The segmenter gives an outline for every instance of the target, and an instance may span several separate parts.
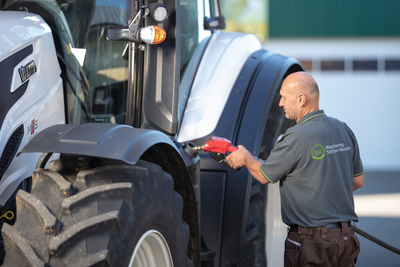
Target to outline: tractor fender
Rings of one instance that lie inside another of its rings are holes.
[[[80,125],[66,124],[55,125],[47,128],[42,131],[29,142],[20,153],[33,152],[46,152],[88,156],[118,160],[132,165],[136,164],[143,153],[152,146],[158,143],[164,143],[174,147],[173,142],[165,135],[158,131],[142,129],[138,129],[125,125],[90,123]]]
[[[86,124],[76,125],[68,124],[51,126],[43,130],[34,137],[23,149],[20,153],[36,152],[69,154],[92,157],[96,157],[122,161],[128,164],[135,165],[139,159],[149,161],[158,165],[165,171],[169,173],[174,179],[174,190],[182,196],[184,205],[183,210],[183,219],[190,227],[190,234],[188,256],[194,259],[199,258],[199,239],[199,230],[198,217],[194,192],[191,178],[185,163],[178,149],[170,138],[159,131],[153,130],[134,128],[127,125],[106,124],[94,123],[88,123]],[[192,253],[196,254],[191,257]]]

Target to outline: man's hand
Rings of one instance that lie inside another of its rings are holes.
[[[264,184],[269,182],[267,181],[259,169],[262,162],[254,158],[251,154],[244,146],[240,145],[239,145],[237,151],[233,152],[226,157],[226,159],[229,165],[234,169],[239,168],[246,166],[246,167],[252,176]]]
[[[246,156],[248,156],[252,157],[248,150],[243,146],[241,145],[239,145],[237,151],[231,153],[226,157],[226,161],[227,161],[231,168],[236,169],[245,166],[245,160]]]

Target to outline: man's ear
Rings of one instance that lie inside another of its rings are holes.
[[[306,95],[304,94],[299,94],[298,99],[300,106],[304,106],[307,102],[308,100]]]

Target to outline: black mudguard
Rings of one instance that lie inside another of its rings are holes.
[[[281,84],[285,77],[291,73],[303,70],[301,66],[295,59],[286,57],[262,49],[252,54],[243,67],[235,83],[216,128],[210,135],[192,142],[198,145],[202,145],[212,136],[218,136],[230,139],[233,145],[243,145],[254,155],[259,155],[259,151],[271,107],[276,105],[276,92],[280,90]],[[223,166],[211,159],[208,153],[201,153],[201,179],[202,197],[201,208],[202,212],[201,225],[201,233],[208,247],[216,251],[215,266],[231,266],[238,258],[245,242],[246,221],[251,188],[252,177],[245,167],[239,173]]]
[[[182,196],[184,204],[183,211],[183,219],[190,227],[190,235],[188,255],[194,262],[194,266],[198,266],[200,240],[199,235],[198,217],[195,198],[192,181],[183,159],[178,149],[169,137],[162,133],[155,130],[138,129],[127,125],[123,125],[92,123],[78,125],[56,125],[45,129],[36,135],[23,149],[20,153],[36,152],[49,153],[57,153],[82,156],[103,158],[115,160],[119,160],[132,165],[136,164],[139,159],[149,161],[158,165],[165,171],[172,175],[174,179],[174,190]]]
[[[51,126],[42,131],[27,144],[20,153],[33,152],[48,152],[88,156],[104,158],[124,161],[126,163],[134,165],[141,156],[145,152],[151,147],[157,144],[166,144],[177,149],[169,137],[156,130],[137,129],[126,125],[105,124],[95,123],[87,123],[89,124],[75,125],[71,124]]]

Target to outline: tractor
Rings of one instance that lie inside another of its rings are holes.
[[[235,145],[244,145],[256,157],[266,160],[278,137],[294,123],[286,119],[282,108],[278,106],[282,81],[288,74],[304,70],[296,60],[263,49],[255,35],[223,31],[226,23],[218,0],[146,0],[1,0],[0,7],[0,217],[1,231],[0,256],[3,266],[179,266],[280,266],[283,261],[283,244],[286,228],[281,221],[278,187],[259,184],[244,168],[239,171],[220,164],[225,154],[194,150],[214,136],[226,137]]]

